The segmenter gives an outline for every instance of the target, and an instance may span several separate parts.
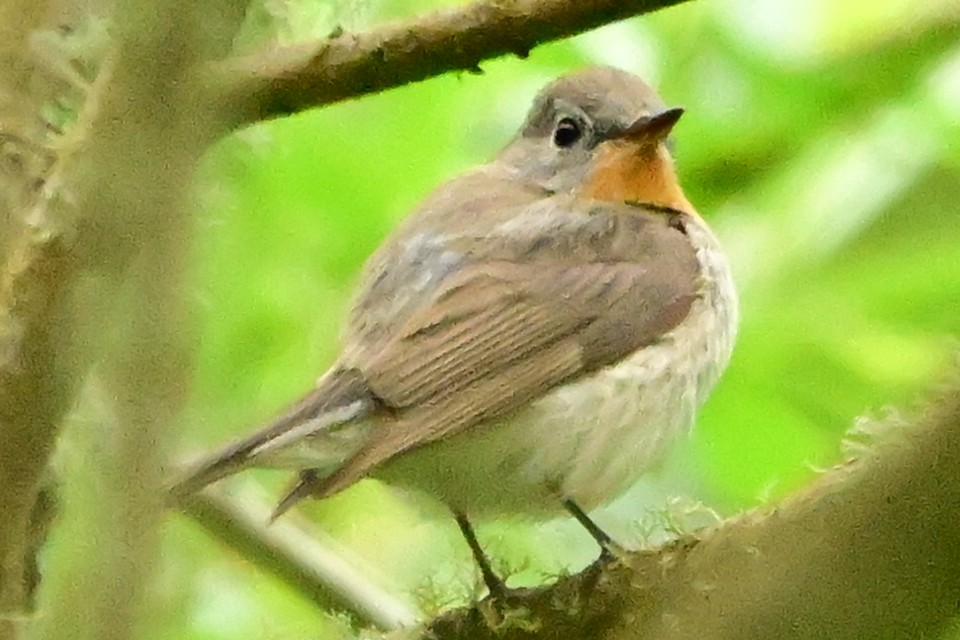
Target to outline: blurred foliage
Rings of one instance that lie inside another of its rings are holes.
[[[601,523],[628,545],[643,545],[662,522],[686,521],[687,505],[699,500],[726,515],[783,496],[841,458],[840,440],[857,417],[908,406],[938,379],[960,332],[960,10],[952,0],[916,4],[907,0],[835,3],[819,0],[700,0],[535,50],[528,60],[503,59],[483,64],[483,75],[455,74],[241,131],[213,149],[200,177],[191,287],[198,340],[192,399],[181,426],[185,457],[245,433],[302,393],[335,357],[339,330],[359,266],[385,235],[435,184],[491,156],[518,126],[535,91],[550,78],[587,64],[611,64],[637,72],[657,86],[667,102],[688,108],[676,132],[678,163],[687,194],[718,232],[734,264],[741,293],[743,322],[732,366],[704,410],[692,439],[681,444],[659,478],[598,515]],[[347,628],[217,544],[188,521],[176,518],[170,524],[149,637],[199,639],[341,637]],[[330,500],[306,505],[302,512],[374,567],[385,584],[415,595],[427,609],[468,598],[477,577],[451,520],[421,513],[371,482]],[[322,36],[341,26],[349,31],[429,10],[436,2],[262,0],[252,8],[236,47],[248,51],[277,38],[285,42]],[[583,566],[597,554],[591,539],[570,522],[500,523],[480,526],[481,540],[517,582],[536,582]],[[237,477],[231,486],[280,488],[286,478],[266,472]]]

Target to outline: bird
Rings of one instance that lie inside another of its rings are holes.
[[[455,517],[492,593],[503,588],[476,540],[472,520],[512,515],[547,518],[569,510],[607,551],[613,542],[586,514],[622,494],[661,459],[669,444],[692,428],[696,413],[730,361],[738,323],[737,298],[728,259],[711,229],[682,192],[671,150],[673,129],[685,111],[670,107],[634,73],[599,65],[558,77],[538,93],[519,131],[492,160],[451,179],[434,190],[367,260],[343,333],[341,354],[304,397],[265,427],[229,445],[193,467],[176,486],[185,495],[248,467],[273,467],[296,471],[293,487],[277,502],[274,519],[307,497],[327,498],[370,476],[400,490],[428,495],[447,506]]]

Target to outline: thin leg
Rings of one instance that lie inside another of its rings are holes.
[[[604,531],[574,502],[570,499],[565,499],[563,503],[565,507],[571,514],[589,533],[594,538],[601,548],[602,558],[608,558],[615,555],[615,544],[611,537]]]
[[[502,598],[507,594],[507,589],[504,583],[494,572],[478,541],[474,529],[465,515],[460,513],[454,513],[456,521],[470,549],[474,559],[481,571],[482,577],[491,595],[495,598]]]

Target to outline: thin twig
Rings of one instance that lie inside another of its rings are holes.
[[[389,630],[414,626],[421,616],[414,607],[383,590],[344,559],[345,553],[335,550],[334,542],[314,532],[308,534],[287,520],[280,520],[266,527],[271,509],[254,500],[244,499],[243,504],[212,486],[200,493],[179,499],[185,513],[210,533],[268,572],[279,577],[325,609],[346,610],[362,621]]]

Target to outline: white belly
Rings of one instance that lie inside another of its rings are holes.
[[[656,344],[640,350],[623,362],[597,372],[590,377],[554,390],[525,409],[496,424],[481,427],[397,458],[376,475],[393,485],[423,491],[472,516],[547,513],[562,509],[559,498],[570,498],[587,510],[618,497],[658,461],[669,443],[692,426],[695,414],[729,361],[737,324],[736,298],[727,263],[710,232],[691,224],[687,231],[701,248],[697,253],[703,269],[702,297],[693,304],[688,318]]]

